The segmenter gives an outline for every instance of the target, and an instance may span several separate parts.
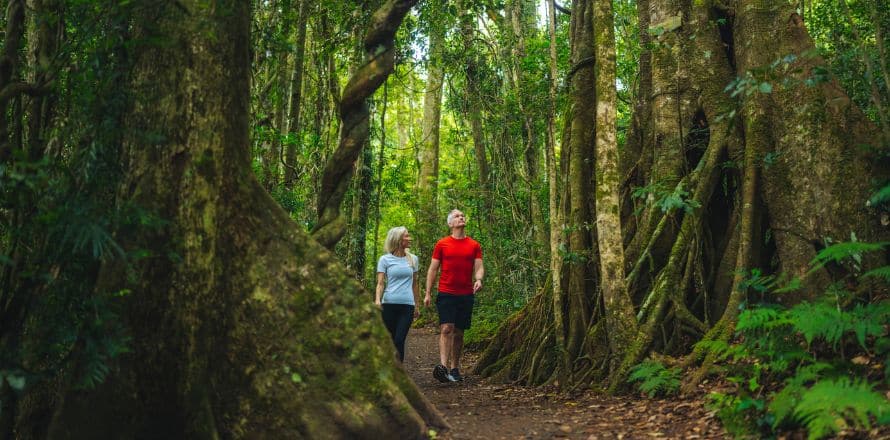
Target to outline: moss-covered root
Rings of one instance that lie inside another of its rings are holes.
[[[499,382],[515,382],[533,385],[539,385],[547,382],[561,374],[559,358],[559,350],[555,349],[551,294],[548,282],[543,290],[537,295],[522,309],[504,323],[483,353],[474,370],[475,373]]]
[[[704,336],[700,342],[682,364],[683,368],[689,368],[696,364],[698,360],[704,358],[692,374],[688,375],[681,388],[682,393],[692,393],[701,382],[712,370],[717,359],[717,352],[706,348],[708,342],[715,342],[717,341],[728,342],[732,336],[735,325],[732,321],[726,320],[721,320]]]

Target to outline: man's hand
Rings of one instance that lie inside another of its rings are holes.
[[[420,311],[418,307],[415,307],[414,310],[413,315],[414,319],[418,319],[420,315]]]
[[[431,303],[431,298],[429,294],[426,294],[424,298],[424,306],[426,307],[430,307]]]
[[[474,294],[480,290],[481,290],[482,286],[482,280],[480,279],[474,282],[473,288],[473,292]]]

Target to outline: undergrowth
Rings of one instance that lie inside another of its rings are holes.
[[[829,265],[846,270],[849,276],[831,285],[812,300],[788,307],[775,303],[777,295],[801,289],[801,281],[751,270],[741,288],[764,301],[743,304],[736,327],[736,336],[732,342],[704,340],[698,344],[717,355],[721,374],[731,385],[729,390],[710,393],[708,407],[715,411],[729,433],[742,437],[774,437],[783,432],[805,430],[809,439],[818,439],[844,431],[864,431],[890,423],[890,404],[884,394],[890,384],[890,303],[887,297],[887,283],[890,279],[890,265],[863,273],[862,262],[865,254],[885,251],[889,243],[858,243],[853,235],[850,242],[832,244],[820,251],[812,263],[813,271]],[[679,388],[681,373],[678,368],[667,368],[658,360],[647,360],[632,369],[628,381],[650,397],[675,394]]]
[[[831,245],[819,252],[812,264],[814,270],[829,264],[838,265],[850,271],[849,278],[831,285],[814,299],[789,307],[769,302],[743,305],[736,327],[736,339],[730,344],[720,341],[701,341],[701,345],[719,355],[725,377],[734,387],[729,391],[710,393],[710,404],[731,434],[738,436],[774,436],[781,432],[804,429],[812,440],[848,430],[867,430],[890,423],[890,404],[884,396],[890,375],[890,335],[887,330],[890,319],[890,302],[885,295],[888,267],[862,273],[860,266],[864,254],[883,251],[888,243],[861,243],[852,241]],[[781,282],[753,271],[746,286],[770,299],[786,291],[799,289],[800,281]]]

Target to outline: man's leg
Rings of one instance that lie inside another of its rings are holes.
[[[450,369],[460,369],[461,365],[460,361],[462,352],[463,342],[464,330],[455,327],[453,331],[451,351],[451,360]]]
[[[455,331],[455,327],[453,323],[445,323],[440,325],[439,352],[440,350],[440,364],[447,367],[452,356]]]

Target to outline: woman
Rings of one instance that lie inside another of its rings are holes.
[[[385,254],[380,257],[377,266],[377,279],[375,299],[375,304],[382,307],[383,320],[398,351],[400,361],[404,361],[404,350],[406,337],[412,321],[419,316],[419,311],[415,306],[419,301],[419,283],[416,274],[418,267],[418,258],[409,252],[411,237],[405,226],[391,228],[387,234],[384,245]]]

